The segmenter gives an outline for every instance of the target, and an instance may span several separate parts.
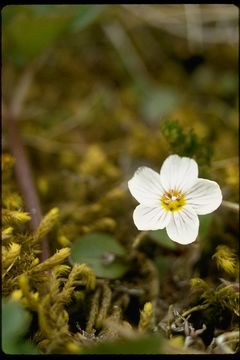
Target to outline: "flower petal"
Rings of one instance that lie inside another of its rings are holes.
[[[139,230],[156,230],[165,228],[168,224],[171,218],[171,213],[167,211],[162,207],[158,206],[159,207],[150,207],[139,204],[134,211],[133,215],[133,219],[136,226]]]
[[[208,214],[212,212],[217,209],[220,205],[222,201],[222,194],[221,190],[219,186],[216,182],[205,179],[199,178],[190,190],[189,189],[185,196],[188,205],[190,205],[197,214],[202,215]]]
[[[198,177],[198,166],[195,160],[185,157],[181,157],[177,155],[170,155],[164,162],[160,171],[160,177],[162,185],[166,191],[173,190],[179,190],[184,192],[192,187],[196,181]]]
[[[196,240],[198,234],[199,224],[199,220],[196,214],[190,206],[185,206],[181,211],[177,211],[172,213],[172,218],[169,224],[167,225],[166,230],[168,235],[172,240],[176,242],[184,245],[189,244]]]
[[[160,198],[163,193],[163,189],[161,185],[160,179],[160,175],[155,171],[150,168],[146,167],[140,167],[135,173],[133,177],[128,182],[128,186],[130,191],[132,195],[139,203],[150,206],[154,207],[160,205]]]

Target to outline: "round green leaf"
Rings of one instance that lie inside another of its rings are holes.
[[[160,245],[170,250],[175,250],[176,248],[176,243],[171,240],[168,236],[165,230],[157,230],[155,231],[150,231],[149,234],[150,238],[152,239]]]
[[[3,339],[6,338],[10,337],[11,338],[15,338],[20,336],[24,334],[28,328],[30,324],[31,319],[30,315],[19,303],[15,302],[8,302],[4,299],[2,302],[2,319]]]
[[[199,230],[199,235],[200,239],[204,239],[207,235],[210,229],[213,218],[213,214],[211,213],[212,214],[203,215],[199,216],[200,225]]]
[[[2,302],[2,347],[3,351],[7,354],[35,354],[39,352],[37,350],[31,342],[24,339],[24,335],[25,335],[30,325],[31,320],[31,316],[29,312],[24,309],[22,305],[16,302],[3,299]]]
[[[85,263],[90,266],[98,277],[110,278],[111,279],[120,278],[127,271],[127,267],[121,258],[122,256],[126,255],[125,249],[117,242],[115,238],[107,234],[101,233],[94,233],[85,235],[79,238],[72,244],[71,251],[70,261],[73,263]]]

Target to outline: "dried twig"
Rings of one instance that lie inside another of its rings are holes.
[[[223,200],[225,201],[222,201],[222,204],[223,206],[228,208],[236,212],[239,212],[239,204],[233,202],[227,201]]]
[[[43,58],[39,58],[38,62],[34,63],[26,69],[16,87],[9,105],[4,107],[4,125],[7,131],[10,151],[15,159],[16,159],[15,166],[16,175],[20,190],[23,196],[26,210],[31,214],[31,219],[30,224],[33,230],[36,230],[42,218],[42,212],[38,196],[34,182],[28,157],[21,138],[19,128],[17,121],[20,117],[24,101],[29,89],[36,70],[43,62]],[[41,245],[41,260],[43,261],[47,259],[50,255],[48,243],[46,238],[43,238]]]

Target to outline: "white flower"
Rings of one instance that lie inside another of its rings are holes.
[[[219,207],[222,201],[222,193],[220,187],[216,182],[205,179],[198,178],[198,166],[195,160],[185,157],[180,157],[177,155],[170,155],[164,162],[160,171],[160,174],[148,167],[140,167],[129,181],[128,184],[129,189],[134,198],[140,203],[134,211],[133,216],[134,223],[139,230],[156,230],[166,228],[167,234],[172,240],[181,244],[189,244],[196,240],[199,228],[199,222],[198,215],[202,215],[211,213]]]

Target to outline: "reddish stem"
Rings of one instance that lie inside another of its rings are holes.
[[[33,230],[36,230],[42,218],[42,212],[40,203],[34,182],[27,154],[21,139],[20,132],[18,128],[18,125],[10,111],[5,115],[7,115],[6,120],[4,123],[8,133],[8,138],[10,149],[15,160],[15,168],[18,184],[24,200],[26,211],[30,213],[31,217],[30,225]],[[43,238],[41,245],[41,261],[46,260],[50,255],[49,246],[46,238]]]

